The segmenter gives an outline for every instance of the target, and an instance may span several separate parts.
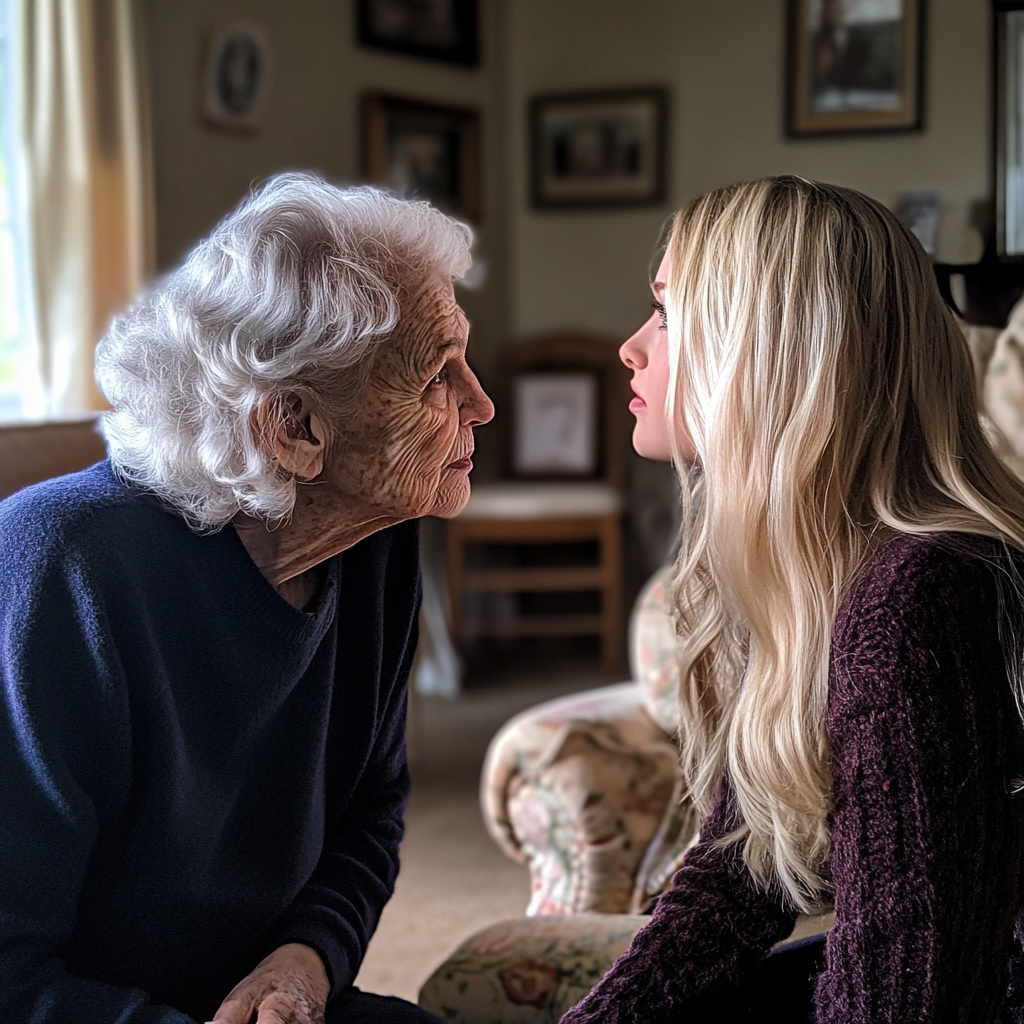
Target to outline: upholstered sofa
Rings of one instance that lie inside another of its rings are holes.
[[[106,453],[105,443],[97,428],[97,414],[83,414],[59,419],[15,422],[0,424],[0,499],[32,483],[79,470],[103,459]]]

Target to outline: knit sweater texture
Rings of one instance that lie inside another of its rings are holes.
[[[826,941],[826,968],[816,981],[815,1012],[819,1024],[880,1024],[884,1022],[990,1022],[1022,1019],[1020,941],[1024,855],[1024,793],[1015,792],[1015,781],[1024,775],[1024,737],[1000,640],[1000,615],[1007,646],[1019,651],[1023,631],[1019,607],[1012,611],[1005,569],[1010,558],[996,542],[959,535],[894,539],[872,556],[848,592],[832,631],[828,724],[833,790],[830,867],[837,920]],[[796,916],[778,891],[766,892],[753,884],[735,847],[714,845],[738,824],[734,793],[725,782],[719,801],[702,826],[701,836],[646,925],[589,996],[563,1017],[563,1024],[683,1021],[698,999],[735,986],[793,927]]]
[[[404,746],[405,687],[413,651],[419,590],[417,527],[412,521],[375,534],[327,562],[315,598],[304,611],[292,607],[267,583],[232,528],[199,536],[151,495],[120,483],[106,462],[88,470],[25,490],[0,504],[0,1021],[16,1024],[186,1024],[210,1019],[229,990],[280,944],[299,941],[317,949],[328,971],[333,995],[351,984],[396,877],[409,781]]]

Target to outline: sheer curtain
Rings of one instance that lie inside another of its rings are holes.
[[[153,267],[152,185],[148,117],[137,12],[133,0],[15,0],[16,74],[18,151],[30,257],[32,302],[39,368],[48,414],[99,408],[105,404],[93,380],[93,349],[113,314],[137,294]]]

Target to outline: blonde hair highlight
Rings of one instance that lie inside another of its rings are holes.
[[[972,368],[964,337],[939,295],[929,260],[910,232],[881,203],[848,189],[782,176],[712,192],[678,212],[668,244],[669,424],[686,422],[697,453],[697,468],[687,469],[679,459],[679,437],[672,438],[683,482],[685,531],[676,569],[675,601],[681,642],[680,737],[682,768],[699,811],[710,810],[726,773],[735,791],[742,825],[724,842],[740,844],[751,876],[766,888],[778,883],[796,907],[807,912],[827,905],[831,774],[826,722],[831,631],[844,594],[866,556],[885,536],[950,531],[989,536],[1024,550],[1024,486],[1000,464],[979,427]]]

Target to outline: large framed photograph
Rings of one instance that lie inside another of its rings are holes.
[[[531,136],[532,203],[536,208],[555,209],[615,207],[663,203],[666,198],[668,92],[663,88],[647,87],[609,91],[541,95],[532,99],[530,108]]]
[[[356,0],[357,38],[363,46],[467,66],[477,66],[479,59],[478,34],[478,0]]]
[[[513,381],[514,434],[512,451],[513,471],[519,477],[590,477],[596,473],[598,460],[598,380],[595,372],[535,372],[518,374]]]
[[[202,112],[207,123],[220,128],[238,131],[253,131],[258,128],[269,87],[271,68],[271,54],[268,34],[264,28],[251,22],[240,21],[222,27],[213,33],[208,43],[203,69]]]
[[[996,33],[995,78],[996,129],[995,135],[996,250],[999,256],[1024,256],[1024,1],[995,0]]]
[[[793,137],[872,132],[912,131],[922,128],[923,78],[924,0],[788,0],[787,109],[787,131]]]
[[[363,97],[363,133],[362,170],[367,181],[385,185],[406,196],[427,199],[447,212],[477,222],[482,218],[479,114],[471,108],[435,105],[382,94],[369,94]]]

